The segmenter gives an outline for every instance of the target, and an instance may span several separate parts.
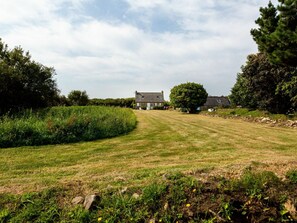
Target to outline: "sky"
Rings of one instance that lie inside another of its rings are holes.
[[[90,98],[118,98],[133,97],[135,91],[145,92],[164,91],[165,97],[168,101],[171,88],[181,83],[194,82],[202,84],[209,94],[213,96],[229,95],[241,66],[245,64],[247,55],[257,52],[257,47],[250,34],[250,30],[257,27],[254,21],[259,17],[259,8],[268,4],[269,0],[117,0],[0,0],[0,38],[11,48],[18,46],[31,53],[32,59],[46,66],[55,67],[58,87],[63,95],[67,95],[72,90],[85,90]]]

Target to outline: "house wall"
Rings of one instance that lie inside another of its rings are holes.
[[[137,103],[136,106],[137,106],[136,109],[147,108],[145,109],[150,110],[154,108],[155,107],[159,106],[163,106],[163,103]]]

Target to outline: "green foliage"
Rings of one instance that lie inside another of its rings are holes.
[[[243,107],[250,108],[256,108],[257,106],[257,102],[254,96],[253,97],[253,92],[251,92],[251,90],[248,86],[248,79],[241,73],[240,72],[237,76],[237,79],[235,84],[231,90],[230,100],[232,105],[239,106],[239,105]]]
[[[237,181],[235,181],[235,188],[240,189],[238,190],[243,190],[250,196],[256,196],[259,198],[265,189],[272,186],[280,183],[280,181],[278,177],[272,172],[266,171],[264,171],[260,173],[254,173],[250,171],[246,171],[241,178]]]
[[[96,99],[92,99],[89,101],[89,105],[104,106],[113,106],[122,107],[133,108],[135,104],[135,98],[120,98],[114,99],[110,98],[104,99],[100,99],[94,98]]]
[[[211,113],[207,112],[202,112],[203,114],[207,114],[216,115],[222,117],[238,117],[252,119],[260,118],[264,117],[268,117],[272,120],[279,120],[284,121],[289,119],[294,120],[296,120],[297,118],[297,113],[288,115],[282,114],[273,114],[266,111],[260,110],[252,110],[245,108],[224,108],[226,109],[220,108],[222,109],[218,109]]]
[[[293,98],[293,91],[296,91],[296,86],[287,85],[295,79],[294,69],[290,67],[280,67],[269,62],[266,54],[259,53],[257,54],[249,55],[246,65],[242,67],[242,73],[238,75],[238,78],[236,83],[232,89],[232,93],[230,97],[233,103],[252,109],[256,108],[274,113],[287,113],[291,109],[295,109]]]
[[[11,50],[8,49],[8,46],[3,43],[1,39],[0,40],[0,97],[0,114],[3,114],[9,111],[13,112],[21,110],[25,108],[37,108],[50,106],[54,104],[59,92],[55,81],[53,78],[55,74],[55,69],[43,65],[32,60],[29,51],[25,53],[21,47],[17,47]]]
[[[171,89],[170,98],[172,105],[178,108],[185,108],[190,113],[194,113],[196,112],[198,107],[203,105],[206,102],[208,94],[201,84],[200,84],[188,82],[175,86]]]
[[[256,24],[260,25],[258,29],[252,29],[251,33],[254,39],[258,45],[260,51],[268,54],[269,59],[272,63],[281,65],[290,66],[296,67],[297,63],[297,2],[294,0],[279,0],[280,4],[277,8],[269,1],[268,7],[260,8],[261,16],[256,20]]]
[[[213,179],[205,183],[199,182],[191,177],[187,177],[181,174],[169,175],[166,181],[160,182],[155,182],[147,186],[142,189],[138,188],[121,193],[116,190],[101,192],[98,204],[94,209],[87,211],[81,206],[74,206],[64,201],[73,197],[72,193],[62,188],[53,189],[49,189],[36,193],[28,193],[21,195],[0,195],[0,223],[13,222],[68,222],[72,223],[95,222],[122,222],[126,223],[147,222],[225,222],[258,222],[254,219],[262,219],[261,223],[272,221],[276,222],[289,221],[291,218],[289,211],[284,208],[283,203],[288,199],[283,199],[284,195],[294,193],[295,187],[286,187],[285,182],[280,181],[272,172],[254,173],[247,171],[239,180]],[[137,199],[131,195],[136,191],[140,195]]]
[[[280,3],[276,8],[270,1],[267,7],[260,8],[261,15],[256,21],[260,28],[250,30],[253,38],[258,45],[259,51],[264,54],[267,59],[264,63],[260,62],[257,65],[258,69],[254,71],[256,76],[263,79],[258,88],[262,87],[267,90],[268,85],[271,91],[265,93],[265,89],[262,93],[264,93],[264,107],[261,101],[257,107],[266,109],[268,103],[269,111],[284,113],[297,108],[297,28],[297,2],[294,0],[279,0]],[[270,102],[274,101],[279,100],[280,102],[276,102],[282,107],[269,106]],[[281,99],[284,100],[284,105],[281,105]],[[254,85],[253,85],[248,88],[252,88],[252,93]],[[258,100],[259,95],[255,98]]]
[[[103,138],[111,137],[126,133],[127,133],[136,127],[136,118],[132,111],[128,109],[119,108],[97,107],[88,106],[86,107],[54,107],[50,109],[40,110],[36,112],[28,111],[13,117],[5,116],[0,119],[0,147],[9,147],[35,145],[54,144],[93,140]]]
[[[161,203],[159,202],[166,191],[166,186],[162,184],[152,184],[143,189],[142,194],[142,201],[149,207],[150,207],[153,212],[160,208]]]
[[[297,184],[297,170],[291,170],[287,172],[286,177],[293,183]]]
[[[83,208],[82,206],[79,206],[72,208],[67,214],[65,218],[67,219],[67,222],[75,223],[96,222],[95,219],[96,216]]]
[[[235,105],[239,105],[250,108],[256,108],[266,110],[275,113],[289,113],[293,110],[297,109],[297,24],[297,2],[294,0],[279,0],[280,4],[276,8],[270,1],[267,7],[260,7],[260,17],[255,21],[259,28],[251,30],[251,34],[258,45],[260,53],[255,55],[250,55],[246,65],[242,67],[242,72],[238,77],[237,81],[232,90],[231,99]]]
[[[68,99],[70,104],[76,106],[86,106],[88,103],[89,102],[89,98],[86,92],[87,91],[74,90],[72,91],[68,94]]]

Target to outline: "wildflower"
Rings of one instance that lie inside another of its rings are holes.
[[[193,189],[192,192],[196,192],[196,189]]]
[[[190,207],[192,205],[188,203],[187,205],[186,203],[186,207]]]
[[[99,217],[98,220],[98,222],[102,221],[102,217]]]

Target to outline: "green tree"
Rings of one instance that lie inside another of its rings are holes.
[[[264,109],[276,113],[285,113],[292,109],[297,109],[297,0],[279,0],[280,3],[276,8],[270,1],[267,7],[260,8],[260,17],[255,21],[259,28],[251,30],[251,34],[258,46],[260,53],[248,57],[247,63],[242,69],[242,74],[232,89],[231,99],[236,103],[240,103],[244,106],[252,108],[255,106],[260,109]],[[251,96],[248,95],[250,92]]]
[[[253,109],[257,108],[257,102],[254,96],[253,97],[253,92],[251,92],[251,90],[248,86],[249,83],[247,78],[242,75],[244,74],[240,73],[237,75],[237,79],[235,84],[231,90],[231,94],[229,97],[232,104],[233,105],[240,106],[248,108]]]
[[[267,53],[269,60],[274,64],[289,66],[297,66],[297,0],[279,0],[280,4],[277,8],[269,1],[268,7],[260,8],[261,16],[256,20],[256,24],[260,25],[258,29],[252,29],[251,33],[258,46],[259,51],[262,52]]]
[[[86,92],[87,91],[74,90],[72,91],[68,94],[68,99],[71,105],[84,106],[88,104],[89,100],[89,98]]]
[[[9,50],[7,45],[3,43],[0,38],[0,113],[1,113],[18,111],[25,108],[37,108],[50,106],[54,104],[58,94],[60,94],[53,76],[56,74],[54,68],[48,67],[45,66],[32,60],[29,51],[25,53],[21,47],[17,47],[11,50]]]
[[[270,63],[266,55],[266,54],[261,53],[249,55],[246,65],[242,67],[242,72],[239,76],[236,83],[232,89],[231,100],[240,105],[250,108],[258,108],[263,110],[267,110],[274,113],[285,113],[293,107],[290,94],[289,96],[284,88],[284,83],[288,83],[291,82],[292,75],[291,77],[292,72],[291,67],[281,67]]]
[[[195,83],[188,82],[173,87],[171,90],[170,96],[170,100],[173,106],[175,107],[187,109],[188,113],[194,113],[196,112],[198,107],[203,105],[206,102],[208,94],[207,93],[203,86],[203,85]]]

